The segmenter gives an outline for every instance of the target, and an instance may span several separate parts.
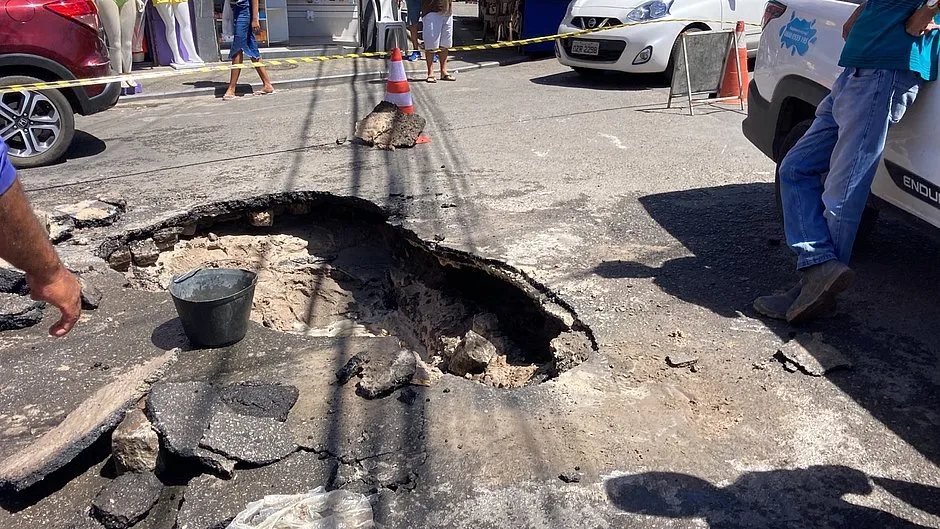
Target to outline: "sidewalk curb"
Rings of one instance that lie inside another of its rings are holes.
[[[388,76],[386,70],[343,74],[328,76],[293,79],[271,82],[276,88],[285,89],[290,89],[319,86],[327,86],[352,82],[371,81],[384,79]],[[208,96],[215,97],[216,87],[208,87],[182,91],[153,93],[122,97],[117,104],[202,96]],[[524,54],[517,57],[513,57],[499,61],[491,61],[476,63],[472,63],[453,69],[453,74],[481,69],[515,65],[532,59]],[[410,79],[414,75],[423,76],[426,71],[423,67],[416,69],[405,69]]]

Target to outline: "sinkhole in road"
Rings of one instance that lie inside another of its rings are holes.
[[[274,330],[323,337],[397,337],[403,346],[416,352],[432,371],[464,377],[497,388],[518,388],[546,381],[586,360],[597,349],[592,333],[565,303],[545,287],[506,264],[423,241],[412,232],[391,224],[385,211],[364,200],[313,193],[271,195],[250,200],[204,206],[155,225],[107,241],[98,251],[115,269],[124,272],[132,287],[149,291],[165,291],[173,276],[198,267],[246,268],[259,275],[250,319]]]

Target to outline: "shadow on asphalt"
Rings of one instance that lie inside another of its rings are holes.
[[[937,345],[940,341],[935,325],[923,326],[927,322],[940,321],[940,309],[933,280],[940,257],[940,241],[885,212],[866,243],[857,244],[852,266],[859,274],[854,288],[841,298],[837,316],[793,327],[782,321],[762,319],[763,324],[785,342],[795,338],[812,353],[811,333],[821,333],[824,342],[837,348],[855,365],[852,369],[830,372],[825,377],[933,463],[940,464],[940,443],[936,442],[940,424],[940,379],[936,377]],[[688,190],[646,196],[638,199],[651,217],[693,254],[669,259],[669,254],[650,257],[662,266],[626,261],[607,261],[595,266],[594,273],[605,278],[651,278],[666,293],[730,319],[745,316],[760,318],[750,305],[758,295],[783,291],[796,283],[795,258],[786,245],[775,206],[773,184],[757,183]],[[611,225],[610,229],[616,235],[628,228],[629,219],[623,219],[624,226]]]
[[[529,81],[537,85],[608,91],[637,91],[660,88],[669,88],[669,83],[663,75],[653,74],[629,74],[618,72],[598,72],[596,77],[585,77],[573,71],[568,71],[534,78]]]
[[[191,86],[196,89],[213,88],[215,98],[222,98],[228,86],[228,82],[210,81],[195,81],[183,83],[185,85]],[[236,84],[236,95],[250,95],[254,93],[253,87],[249,84]],[[249,70],[245,70],[241,75],[245,75],[245,73],[249,73]]]
[[[877,509],[851,503],[842,498],[847,494],[868,495],[874,491],[868,476],[859,470],[843,466],[814,466],[804,469],[749,472],[728,486],[718,487],[705,480],[686,474],[666,472],[650,472],[613,478],[604,484],[608,498],[614,506],[626,512],[673,518],[704,518],[710,529],[748,529],[758,527],[850,527],[867,528],[922,529],[926,527]],[[916,501],[940,505],[940,495],[936,487],[898,481]],[[878,484],[880,478],[872,478]]]
[[[89,133],[76,129],[72,142],[61,159],[49,165],[50,166],[59,165],[71,160],[76,160],[95,156],[104,152],[107,148],[105,141]]]
[[[151,342],[158,348],[165,351],[169,351],[175,348],[179,348],[184,351],[192,350],[192,347],[185,335],[180,318],[175,318],[158,326],[153,332],[151,336]]]

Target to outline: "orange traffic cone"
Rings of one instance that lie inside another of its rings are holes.
[[[735,98],[742,102],[747,102],[749,80],[747,52],[745,38],[745,21],[737,21],[735,35],[736,49],[729,50],[724,76],[719,91],[719,98]],[[730,100],[723,103],[737,104],[737,101]],[[739,63],[741,72],[737,71]]]
[[[387,81],[387,86],[384,101],[397,105],[405,114],[414,114],[413,102],[408,81],[403,64],[401,50],[395,47],[392,51],[389,66]]]

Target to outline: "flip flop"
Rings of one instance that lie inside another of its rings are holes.
[[[456,81],[457,79],[456,77],[449,73],[448,74],[441,76],[441,80],[444,81]]]
[[[272,95],[276,93],[276,91],[266,92],[262,90],[253,93],[254,96],[259,96]]]
[[[222,100],[223,101],[230,101],[235,99],[236,97],[236,95],[223,95]]]
[[[426,80],[427,83],[431,83],[432,84],[437,82],[437,80],[435,77],[431,76],[428,76]]]

